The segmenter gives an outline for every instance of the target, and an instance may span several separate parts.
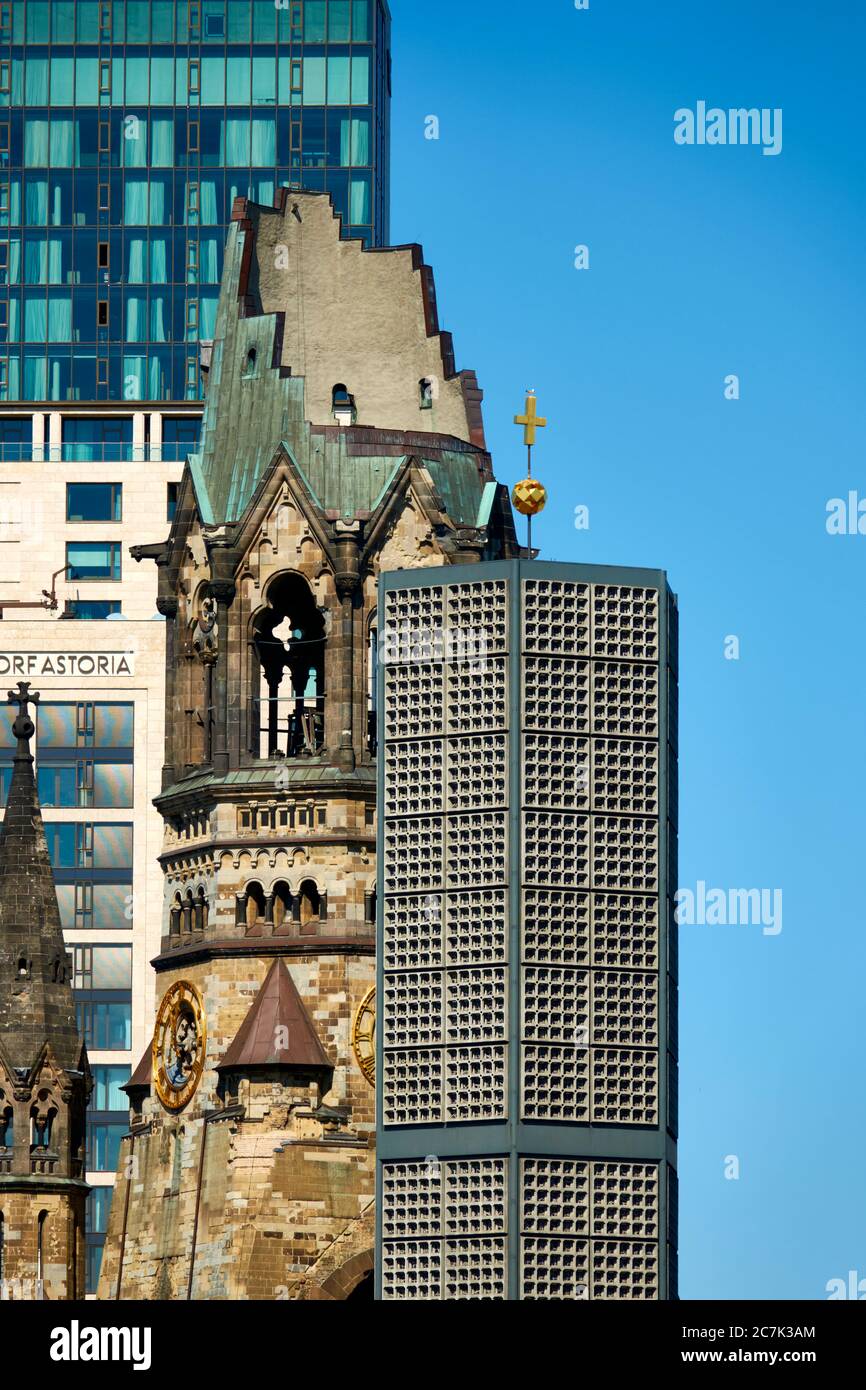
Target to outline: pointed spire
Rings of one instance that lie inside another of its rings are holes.
[[[276,958],[245,1019],[216,1070],[227,1071],[264,1067],[296,1068],[333,1071],[333,1064],[328,1058],[291,975],[281,960]]]
[[[79,1069],[84,1049],[76,1027],[75,1009],[50,857],[37,796],[30,745],[35,728],[28,706],[38,704],[39,695],[31,694],[28,684],[20,681],[17,691],[8,691],[8,702],[19,706],[12,728],[18,744],[0,839],[0,1045],[14,1067],[30,1070],[45,1044],[49,1043],[59,1064],[67,1069]]]

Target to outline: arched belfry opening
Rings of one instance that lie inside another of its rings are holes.
[[[260,758],[293,758],[313,755],[323,746],[325,698],[324,680],[325,624],[309,585],[300,575],[286,574],[275,579],[269,587],[267,607],[254,621],[254,644],[258,667],[253,695],[251,751]]]

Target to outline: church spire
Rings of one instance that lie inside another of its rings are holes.
[[[37,704],[39,696],[30,692],[28,683],[20,682],[17,691],[8,691],[8,702],[19,707],[12,728],[17,741],[13,772],[0,839],[0,1048],[11,1066],[29,1071],[48,1042],[58,1064],[67,1069],[78,1069],[82,1063],[83,1047],[77,1030],[73,998],[51,863],[36,790],[30,744],[35,729],[29,706]]]

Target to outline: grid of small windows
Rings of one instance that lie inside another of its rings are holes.
[[[564,583],[540,578],[524,581],[523,815],[522,1038],[522,1116],[533,1121],[651,1126],[658,1124],[659,1020],[659,823],[660,757],[657,708],[641,703],[636,720],[637,698],[658,688],[659,606],[657,590],[625,585]],[[574,691],[581,696],[579,731],[588,736],[576,737]]]
[[[508,737],[502,728],[507,699],[507,583],[482,581],[439,588],[388,591],[386,615],[395,632],[415,635],[394,644],[393,659],[386,664],[384,835],[385,921],[382,1032],[385,1055],[385,1124],[486,1122],[507,1116],[508,956]],[[475,636],[472,661],[454,660],[457,634]],[[484,699],[470,707],[465,693],[483,682]]]
[[[655,1300],[659,1298],[659,1269],[660,1201],[658,1164],[572,1159],[525,1158],[521,1160],[521,1297],[526,1300],[584,1301]]]
[[[198,344],[213,336],[223,249],[235,197],[246,196],[271,204],[280,185],[330,192],[347,234],[380,245],[387,237],[388,18],[380,0],[297,0],[282,6],[266,0],[135,0],[103,7],[88,0],[16,0],[0,33],[0,400],[192,399],[199,395]]]
[[[386,1164],[383,1169],[383,1298],[387,1300],[493,1300],[505,1298],[507,1289],[506,1229],[508,1161],[503,1158],[453,1160],[441,1163],[433,1154],[423,1162]]]

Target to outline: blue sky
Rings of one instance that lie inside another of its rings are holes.
[[[680,1050],[681,1297],[825,1299],[828,1279],[866,1276],[864,1176],[864,759],[866,535],[829,536],[827,502],[855,491],[866,501],[863,247],[866,243],[862,84],[866,12],[852,1],[591,0],[587,12],[564,0],[537,3],[394,0],[393,242],[421,241],[436,276],[442,325],[454,333],[458,366],[475,368],[484,391],[487,434],[499,478],[512,484],[526,472],[519,432],[510,422],[530,385],[551,422],[535,459],[552,499],[533,536],[545,558],[666,568],[681,605],[680,885],[782,889],[783,932],[766,937],[757,926],[682,927]],[[675,145],[674,110],[707,106],[783,109],[783,151],[773,158],[756,147]],[[574,270],[576,245],[589,246],[590,270]],[[740,376],[740,400],[724,399],[727,375]],[[590,530],[574,529],[576,506],[590,507]],[[724,1179],[725,1156],[739,1157],[740,1180]],[[725,660],[726,636],[740,638],[740,660]],[[426,116],[439,117],[440,139],[425,140]]]

